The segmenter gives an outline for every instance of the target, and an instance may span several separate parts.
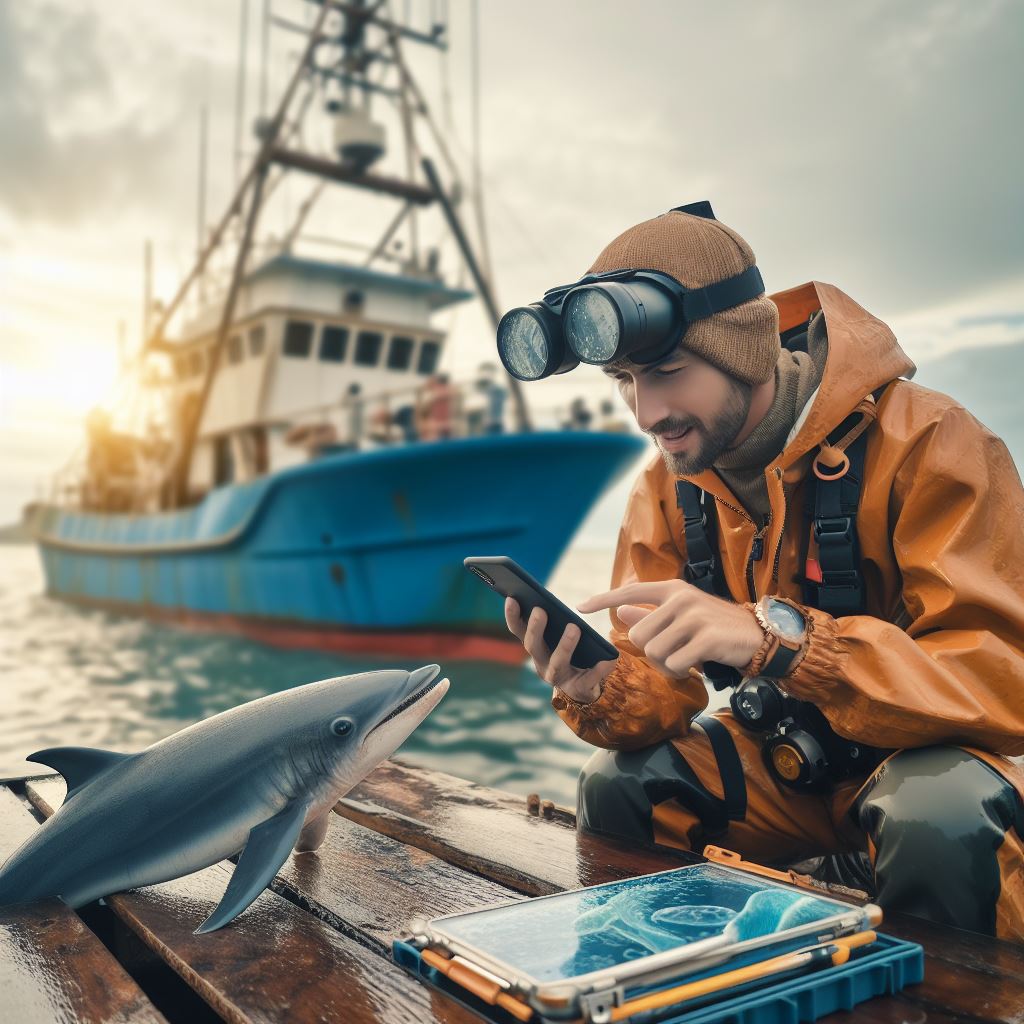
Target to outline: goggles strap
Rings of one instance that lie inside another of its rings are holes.
[[[765,290],[761,275],[755,264],[737,276],[710,285],[700,289],[687,290],[683,297],[684,316],[688,323],[709,317],[715,313],[731,308],[761,295]]]

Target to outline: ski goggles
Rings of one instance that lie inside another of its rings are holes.
[[[570,371],[581,362],[598,366],[626,358],[645,366],[669,356],[692,323],[764,294],[764,284],[756,265],[738,275],[699,289],[688,289],[666,273],[654,270],[617,270],[587,275],[575,283],[548,290],[541,301],[512,309],[501,318],[497,331],[498,355],[507,371],[518,380],[531,381]]]

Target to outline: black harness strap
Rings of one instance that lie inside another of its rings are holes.
[[[692,722],[702,728],[709,740],[717,763],[723,787],[723,803],[725,813],[729,821],[742,821],[745,817],[747,806],[746,784],[741,762],[733,740],[726,726],[710,715],[701,715]]]
[[[856,525],[863,479],[869,428],[858,436],[844,451],[850,463],[846,473],[839,479],[821,479],[811,472],[805,500],[818,550],[817,561],[821,571],[821,581],[804,577],[804,602],[835,617],[863,614],[866,598],[860,566],[860,548]],[[859,422],[860,415],[854,412],[827,436],[828,444],[834,444]],[[884,392],[886,385],[872,393],[876,403]]]
[[[821,581],[805,578],[804,602],[835,617],[859,614],[864,611],[865,597],[860,567],[860,555],[856,524],[867,439],[866,430],[844,451],[850,463],[848,470],[840,479],[828,480],[813,477],[812,531],[817,547],[817,559],[821,572]]]
[[[707,593],[728,598],[724,581],[720,577],[715,540],[709,533],[708,527],[714,525],[714,513],[708,514],[708,506],[714,509],[714,498],[708,500],[705,492],[689,481],[677,480],[675,485],[678,506],[683,513],[687,560],[683,570],[682,578]],[[740,676],[736,669],[713,661],[704,663],[704,673],[717,692],[739,684]]]
[[[705,493],[693,483],[685,480],[677,480],[675,484],[677,503],[683,514],[687,558],[682,578],[709,594],[717,594],[716,580],[717,554],[715,547],[709,538]]]

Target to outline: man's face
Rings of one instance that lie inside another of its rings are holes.
[[[601,369],[617,381],[620,393],[632,412],[640,428],[654,439],[670,472],[676,475],[694,475],[710,468],[721,454],[733,445],[748,416],[752,393],[751,386],[725,373],[695,354],[683,348],[679,348],[663,361],[644,367],[624,361]]]

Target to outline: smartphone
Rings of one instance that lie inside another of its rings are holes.
[[[557,645],[569,623],[575,624],[582,634],[569,662],[578,669],[590,668],[602,661],[618,659],[618,649],[595,630],[578,614],[564,604],[513,560],[505,556],[475,556],[464,559],[466,568],[499,594],[517,600],[522,618],[527,619],[534,608],[539,607],[546,611],[548,620],[544,633],[544,641],[551,650]]]

